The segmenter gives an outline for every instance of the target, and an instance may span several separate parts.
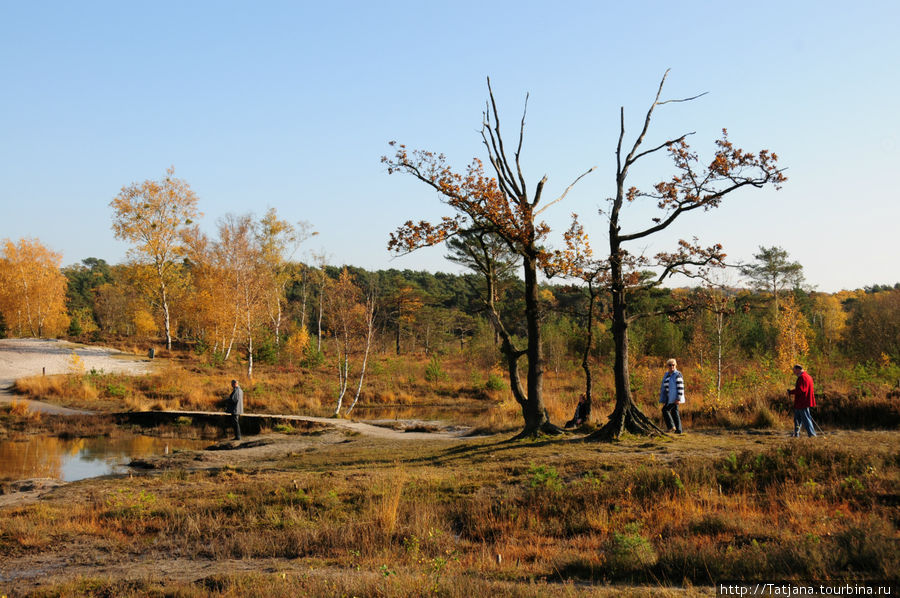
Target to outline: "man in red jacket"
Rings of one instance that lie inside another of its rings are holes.
[[[799,433],[801,426],[805,429],[809,437],[816,436],[812,419],[810,413],[810,407],[816,407],[813,381],[810,375],[805,371],[801,365],[793,365],[793,372],[797,377],[794,389],[788,389],[788,395],[794,395],[794,428],[793,437],[799,437]]]

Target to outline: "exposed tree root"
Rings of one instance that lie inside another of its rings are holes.
[[[527,426],[521,432],[510,440],[534,439],[543,436],[556,436],[564,434],[565,430],[551,423],[549,419],[545,419],[542,423],[536,426]]]
[[[608,442],[618,440],[624,431],[640,436],[667,436],[657,425],[641,412],[637,406],[632,403],[621,409],[617,408],[610,417],[608,422],[599,429],[586,437],[584,441],[597,441]]]

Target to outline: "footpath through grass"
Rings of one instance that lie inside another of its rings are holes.
[[[331,433],[313,437],[273,436],[274,444],[209,456],[208,452],[170,455],[147,475],[88,480],[61,487],[35,503],[5,508],[0,523],[0,592],[12,595],[291,596],[471,596],[492,595],[530,596],[603,594],[625,587],[634,595],[679,595],[709,592],[709,586],[722,579],[895,579],[900,568],[898,524],[900,519],[900,455],[897,432],[838,432],[815,439],[789,439],[780,433],[715,431],[657,440],[629,438],[614,445],[587,444],[572,436],[544,441],[508,442],[505,436],[460,441],[400,442]]]

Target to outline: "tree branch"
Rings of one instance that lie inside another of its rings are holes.
[[[564,191],[561,196],[554,200],[548,203],[544,206],[534,212],[534,216],[537,216],[545,210],[551,206],[563,200],[567,194],[571,189],[576,184],[584,177],[594,171],[597,167],[591,167],[591,168],[576,178]],[[546,181],[546,174],[543,180],[541,181]]]

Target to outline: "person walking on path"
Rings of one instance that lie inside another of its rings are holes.
[[[660,389],[659,403],[663,404],[662,412],[665,424],[668,432],[682,433],[682,425],[678,405],[685,402],[684,382],[682,373],[677,370],[677,363],[675,359],[669,359],[666,363],[666,372],[663,377]]]
[[[799,437],[800,429],[802,427],[806,430],[808,437],[815,437],[816,435],[810,412],[810,408],[816,406],[813,381],[810,375],[799,364],[793,366],[792,370],[796,378],[795,388],[787,390],[789,396],[793,394],[794,400],[793,404],[794,414],[794,429],[792,437]]]
[[[239,418],[243,411],[243,392],[236,379],[231,380],[232,391],[226,402],[226,412],[230,414],[234,431],[234,440],[241,440],[241,435]]]

